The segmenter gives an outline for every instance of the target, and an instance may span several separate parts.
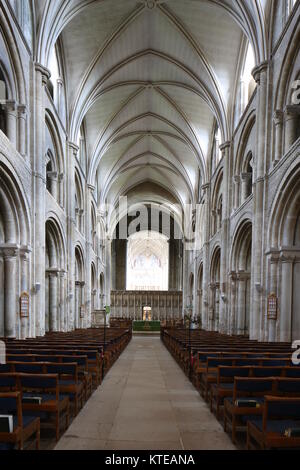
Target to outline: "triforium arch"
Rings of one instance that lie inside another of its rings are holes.
[[[241,204],[245,202],[248,197],[252,194],[253,173],[254,161],[255,135],[255,130],[256,116],[252,112],[247,121],[241,134],[238,146],[236,160],[234,165],[233,186],[232,196],[233,198],[232,204],[235,209],[239,208]]]
[[[218,246],[216,246],[211,257],[210,269],[209,300],[208,324],[210,330],[218,330],[219,323],[220,303],[220,272],[221,252],[221,248]]]
[[[230,299],[231,311],[229,321],[229,331],[233,334],[248,335],[249,331],[249,327],[251,307],[251,280],[252,246],[252,222],[248,219],[244,219],[239,225],[234,234],[233,239],[230,257],[230,261],[231,267],[230,271],[231,281],[231,288]]]
[[[269,266],[268,264],[270,282],[268,290],[268,294],[274,293],[278,299],[278,319],[268,319],[268,325],[269,339],[284,341],[296,340],[300,338],[300,300],[299,292],[300,274],[300,188],[299,184],[300,172],[300,165],[296,163],[281,185],[278,197],[274,201],[272,215],[270,220],[269,233],[269,238],[270,248],[268,252]]]
[[[221,229],[222,225],[223,215],[223,172],[224,171],[220,170],[217,176],[214,187],[212,195],[212,199],[211,203],[212,207],[211,214],[211,236],[212,236]]]
[[[66,281],[65,276],[66,272],[65,257],[65,245],[64,238],[61,227],[54,217],[50,217],[46,222],[46,231],[45,270],[45,331],[63,331],[67,328],[66,307]]]
[[[28,259],[30,234],[29,215],[26,202],[22,195],[23,190],[11,172],[5,164],[0,161],[0,336],[13,337],[27,335],[29,326],[26,319],[21,322],[16,314],[19,310],[17,300],[22,292],[26,291],[28,294],[29,286],[30,270]]]

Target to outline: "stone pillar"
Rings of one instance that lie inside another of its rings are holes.
[[[59,330],[62,331],[66,331],[66,325],[65,298],[65,274],[67,274],[63,271],[62,270],[59,274],[59,281],[60,279],[59,288],[59,295],[60,299],[59,306]]]
[[[223,190],[222,219],[222,234],[221,238],[222,242],[221,246],[220,263],[220,278],[219,297],[220,301],[219,308],[219,331],[226,334],[227,304],[226,300],[228,287],[227,284],[227,260],[228,256],[229,220],[230,215],[229,212],[229,192],[228,187],[230,171],[230,153],[231,145],[229,140],[220,146],[220,149],[222,153],[223,165]]]
[[[62,105],[62,95],[63,85],[64,83],[62,79],[60,78],[58,79],[57,80],[57,111],[59,116],[61,117]]]
[[[234,208],[235,210],[238,209],[239,205],[239,201],[240,183],[240,177],[239,175],[235,175],[233,181],[234,179]]]
[[[58,331],[58,271],[54,270],[48,270],[47,273],[48,273],[49,281],[49,327],[50,331]]]
[[[66,202],[68,217],[67,235],[68,266],[68,320],[68,329],[71,330],[78,327],[78,322],[76,327],[77,315],[77,311],[75,308],[76,296],[77,288],[75,291],[75,248],[74,244],[76,220],[75,219],[75,164],[78,151],[78,146],[70,141],[68,145],[67,177],[67,185],[68,189]]]
[[[21,278],[21,292],[27,292],[29,295],[29,264],[28,251],[23,250],[20,252],[20,256]],[[28,322],[30,321],[29,318],[21,318],[21,339],[26,339],[29,335],[29,326]]]
[[[278,269],[278,257],[276,256],[272,256],[270,260],[270,294],[274,292],[277,296],[277,291]],[[272,319],[268,319],[268,339],[271,343],[272,342],[276,341],[276,320]]]
[[[18,250],[16,249],[5,248],[3,254],[4,252],[4,300],[5,308],[4,312],[5,322],[5,337],[10,338],[16,338],[16,315],[17,311],[16,292],[16,270],[17,256]]]
[[[35,107],[34,114],[35,144],[33,157],[34,161],[33,165],[34,169],[33,176],[34,198],[34,206],[32,211],[35,215],[34,220],[34,233],[35,239],[33,260],[33,276],[34,284],[39,284],[40,288],[36,291],[34,300],[35,316],[34,320],[35,332],[36,336],[44,335],[45,331],[45,191],[46,187],[45,172],[45,161],[44,157],[45,147],[45,107],[44,105],[45,87],[50,76],[49,71],[39,64],[35,64],[35,84],[34,89],[35,93],[34,100]]]
[[[26,140],[27,142],[26,135],[27,130],[26,125],[26,106],[24,105],[19,105],[18,108],[18,150],[22,157],[26,158]]]
[[[299,131],[299,127],[300,119],[299,121],[300,111],[300,105],[288,105],[285,109],[285,155],[296,140],[299,136],[300,132]]]
[[[11,143],[16,149],[17,147],[17,115],[16,102],[14,101],[6,101],[6,117],[7,123],[6,121],[7,136]]]
[[[274,164],[278,164],[276,163],[281,159],[283,151],[282,145],[283,137],[283,112],[280,110],[276,110],[274,113],[273,118],[275,129],[274,128],[275,134],[275,140],[274,144],[275,146],[275,151],[273,152],[274,156]]]
[[[80,281],[76,281],[75,284],[75,304],[74,321],[74,325],[75,329],[78,329],[79,328],[80,316],[80,312],[79,312],[81,301],[81,285]]]
[[[230,289],[230,318],[228,324],[228,333],[232,335],[236,334],[236,293],[237,289],[236,280],[236,273],[232,271],[229,275],[231,288]]]
[[[261,340],[261,323],[262,301],[262,273],[264,260],[263,257],[263,241],[264,227],[263,223],[264,203],[264,180],[266,164],[266,143],[268,138],[267,133],[267,108],[268,104],[267,100],[268,94],[268,63],[264,62],[254,69],[253,76],[257,84],[257,125],[256,144],[254,172],[254,183],[253,204],[254,208],[253,231],[252,249],[253,269],[253,275],[251,279],[252,303],[252,310],[250,319],[249,332],[250,339]]]
[[[238,274],[237,293],[237,331],[236,333],[240,335],[244,335],[245,333],[245,329],[246,323],[245,325],[246,305],[246,278],[244,277],[240,274]]]
[[[202,308],[202,328],[208,330],[209,328],[209,287],[209,247],[210,227],[209,223],[210,217],[210,184],[206,184],[202,186],[202,188],[205,202],[204,223],[205,230],[204,231],[203,259],[203,285]]]
[[[241,189],[242,203],[246,201],[250,194],[248,190],[249,186],[249,183],[252,177],[252,173],[242,173],[241,175],[242,187]]]
[[[292,315],[292,299],[293,277],[293,260],[286,258],[282,258],[282,267],[281,278],[282,280],[280,296],[280,341],[284,341],[288,342],[291,341]]]
[[[64,174],[62,173],[61,172],[58,176],[58,187],[59,199],[58,201],[61,208],[64,208],[65,203],[64,200]]]

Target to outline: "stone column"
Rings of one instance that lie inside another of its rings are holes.
[[[280,341],[284,341],[288,342],[291,341],[292,315],[292,299],[293,277],[293,260],[286,258],[282,258],[282,270],[281,277],[282,279],[280,297]]]
[[[19,105],[18,108],[18,150],[22,157],[26,158],[26,140],[27,142],[26,135],[27,131],[26,124],[26,106],[24,105]]]
[[[49,281],[49,325],[50,331],[58,331],[58,271],[56,270],[48,270],[47,273],[48,273]]]
[[[204,231],[203,259],[203,285],[202,308],[202,323],[203,329],[209,330],[209,291],[208,287],[209,283],[209,248],[210,226],[209,222],[210,218],[210,184],[204,184],[202,188],[204,195],[205,204],[204,223],[205,230]]]
[[[75,284],[75,303],[74,308],[75,306],[74,317],[74,325],[75,329],[78,329],[79,328],[80,320],[80,315],[81,295],[81,283],[80,281],[76,281]]]
[[[16,102],[14,101],[6,101],[6,117],[7,123],[6,121],[7,136],[11,143],[16,149],[17,147],[17,115]]]
[[[237,285],[236,284],[236,273],[231,271],[229,275],[231,288],[230,289],[230,317],[228,323],[228,333],[232,335],[236,334],[236,294],[237,288],[236,290]]]
[[[16,249],[5,248],[3,254],[4,252],[4,300],[5,308],[4,312],[5,322],[5,337],[10,338],[16,338],[16,315],[17,311],[16,292],[16,272],[17,256],[18,250]]]
[[[241,176],[242,185],[241,189],[242,203],[246,201],[250,194],[248,191],[249,185],[249,181],[250,181],[252,177],[252,173],[242,173]]]
[[[261,324],[262,302],[262,273],[264,260],[263,257],[263,242],[264,227],[263,223],[265,183],[264,179],[266,164],[266,143],[268,138],[267,134],[268,78],[268,63],[264,62],[254,69],[253,76],[257,84],[257,125],[256,144],[254,172],[254,183],[253,204],[254,208],[253,231],[252,249],[253,267],[253,275],[251,279],[252,303],[252,310],[250,318],[249,333],[250,339],[261,340]],[[255,286],[261,286],[259,289]]]
[[[46,187],[45,172],[45,160],[44,156],[45,148],[45,107],[44,105],[45,87],[50,76],[49,71],[39,64],[35,64],[35,82],[34,91],[35,91],[34,102],[35,106],[34,111],[34,125],[35,133],[33,162],[34,172],[33,171],[34,202],[33,213],[35,214],[34,221],[34,233],[35,239],[33,260],[33,272],[34,284],[40,284],[40,289],[36,291],[34,300],[35,314],[34,322],[35,326],[35,335],[39,336],[45,334],[45,191]]]
[[[245,312],[246,306],[246,279],[243,275],[239,274],[238,273],[237,294],[237,331],[236,333],[240,335],[244,335],[245,331],[245,318],[246,310]]]
[[[287,105],[285,109],[285,155],[296,140],[299,136],[300,133],[299,130],[300,105]]]
[[[61,172],[58,176],[58,187],[59,199],[58,201],[61,208],[64,208],[65,203],[64,200],[64,174],[62,173]]]
[[[278,257],[273,255],[272,254],[270,261],[270,294],[274,292],[277,296],[277,291],[278,269]],[[276,341],[276,320],[270,319],[268,321],[268,327],[269,325],[268,332],[268,339],[271,343],[272,342]]]
[[[60,77],[58,80],[57,78],[57,108],[58,114],[61,118],[62,104],[62,91],[64,82],[63,81]]]
[[[20,253],[21,278],[21,292],[27,292],[29,295],[29,287],[28,289],[29,281],[29,264],[28,251],[22,250]],[[29,324],[28,324],[30,320],[29,318],[21,318],[21,339],[26,339],[29,335]]]
[[[221,239],[222,241],[220,259],[220,281],[219,296],[220,300],[219,309],[219,331],[222,333],[226,333],[227,305],[226,299],[228,287],[227,284],[227,268],[229,229],[229,192],[228,188],[229,184],[230,166],[230,157],[231,143],[227,141],[219,147],[222,153],[223,163],[223,184],[222,225],[221,224],[222,234]]]
[[[273,152],[274,156],[274,164],[275,166],[280,159],[281,159],[283,151],[282,145],[283,137],[283,112],[280,110],[276,110],[274,113],[273,118],[275,129],[274,127],[275,135],[275,141],[274,143],[275,147],[275,151]]]
[[[239,201],[240,183],[240,177],[239,175],[235,175],[233,179],[234,181],[234,208],[235,210],[238,209],[239,205]]]
[[[66,273],[62,270],[59,274],[60,285],[59,292],[60,290],[59,298],[60,296],[59,309],[59,330],[62,331],[66,331],[66,317],[65,319],[66,314],[65,309],[65,283]]]
[[[68,316],[69,320],[68,329],[71,330],[78,327],[78,322],[76,325],[77,314],[77,310],[75,310],[75,248],[74,244],[76,220],[75,219],[75,164],[78,151],[78,146],[72,142],[68,142],[68,150],[67,173],[66,171],[67,179],[67,186],[68,190],[66,196],[66,204],[68,217],[67,232],[68,248],[67,246],[68,258]]]

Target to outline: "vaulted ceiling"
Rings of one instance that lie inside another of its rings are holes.
[[[69,113],[70,139],[77,142],[80,125],[84,127],[87,149],[88,182],[94,185],[97,177],[101,184],[101,201],[115,202],[119,196],[134,191],[135,199],[158,201],[160,189],[173,205],[175,200],[181,204],[195,202],[200,169],[203,183],[207,180],[209,158],[215,125],[219,124],[224,142],[231,133],[230,125],[232,117],[234,93],[241,57],[248,39],[252,43],[257,64],[266,58],[265,12],[268,7],[267,0],[54,0],[38,0],[40,10],[38,54],[41,62],[46,63],[54,43],[59,38],[63,49]]]

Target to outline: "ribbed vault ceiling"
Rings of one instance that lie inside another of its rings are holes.
[[[234,94],[241,51],[245,48],[246,38],[252,42],[257,63],[266,58],[264,17],[268,2],[257,0],[147,0],[56,0],[52,2],[41,0],[40,38],[38,48],[41,61],[46,62],[54,43],[59,37],[63,49],[69,108],[70,139],[77,141],[80,125],[84,126],[87,149],[89,183],[95,184],[97,176],[101,183],[101,201],[115,202],[117,197],[136,187],[135,199],[145,183],[166,189],[181,204],[195,201],[200,168],[203,183],[207,180],[208,163],[215,123],[220,126],[223,142],[229,137],[232,115]],[[45,36],[46,29],[52,32]]]

